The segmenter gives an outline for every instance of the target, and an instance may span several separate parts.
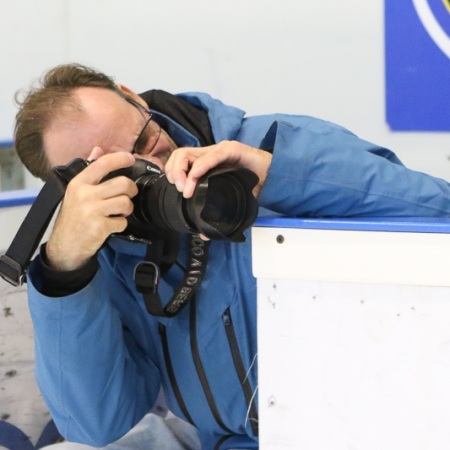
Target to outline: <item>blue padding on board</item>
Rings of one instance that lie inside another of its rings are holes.
[[[13,207],[15,206],[30,205],[32,204],[39,193],[40,189],[23,189],[25,190],[6,191],[0,193],[0,208]]]
[[[338,230],[363,231],[415,232],[418,233],[450,233],[450,218],[435,218],[421,217],[399,218],[386,217],[382,218],[335,218],[319,219],[299,218],[277,217],[259,217],[254,224],[255,227],[290,228],[309,229]]]

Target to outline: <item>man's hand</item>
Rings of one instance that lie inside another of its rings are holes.
[[[64,271],[73,270],[81,267],[93,256],[112,233],[122,232],[127,226],[126,217],[131,214],[133,207],[132,198],[137,194],[138,190],[134,182],[128,178],[123,176],[116,177],[101,183],[99,182],[111,171],[131,166],[136,160],[130,153],[117,152],[102,156],[102,151],[98,148],[93,150],[90,159],[98,158],[69,182],[63,201],[52,232],[46,247],[47,256],[50,266],[55,269]]]
[[[238,167],[244,167],[254,172],[259,177],[259,182],[255,187],[253,193],[257,196],[265,182],[272,158],[271,154],[265,151],[234,141],[223,141],[218,144],[206,147],[195,148],[191,147],[177,148],[171,155],[165,167],[165,171],[168,181],[175,184],[178,190],[183,193],[184,198],[190,198],[193,194],[196,185],[199,179],[210,170],[219,166]]]

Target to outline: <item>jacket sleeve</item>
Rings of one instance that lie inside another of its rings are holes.
[[[43,396],[61,434],[69,440],[100,447],[118,439],[140,420],[152,407],[160,388],[160,374],[154,363],[143,353],[128,330],[123,326],[119,313],[111,301],[111,295],[129,299],[129,295],[116,277],[108,276],[104,269],[100,269],[89,285],[77,293],[63,297],[48,297],[40,293],[39,257],[31,265],[28,275],[28,295],[35,336],[36,377]]]
[[[259,197],[260,205],[278,213],[293,216],[326,217],[373,216],[385,217],[392,216],[420,216],[433,217],[450,215],[450,186],[446,181],[406,168],[391,151],[362,140],[343,128],[321,120],[299,116],[288,117],[284,120],[274,121],[261,142],[252,141],[253,145],[272,150],[273,158],[267,179]]]

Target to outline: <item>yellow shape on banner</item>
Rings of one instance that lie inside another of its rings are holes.
[[[450,0],[442,0],[445,6],[449,13],[450,13]]]

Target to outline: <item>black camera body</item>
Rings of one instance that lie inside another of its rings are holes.
[[[235,242],[243,242],[245,239],[243,231],[251,225],[257,217],[258,207],[257,201],[252,192],[259,180],[255,173],[245,168],[217,168],[206,173],[199,181],[191,198],[185,199],[175,186],[168,181],[164,173],[154,164],[142,159],[136,159],[135,163],[130,167],[111,172],[103,181],[119,176],[125,176],[137,183],[138,193],[133,199],[134,211],[128,219],[128,227],[124,234],[130,234],[139,239],[139,233],[144,227],[149,231],[172,231],[191,234],[202,234],[211,239],[229,240]],[[66,166],[61,166],[54,169],[56,174],[67,183],[92,162],[76,158]]]

